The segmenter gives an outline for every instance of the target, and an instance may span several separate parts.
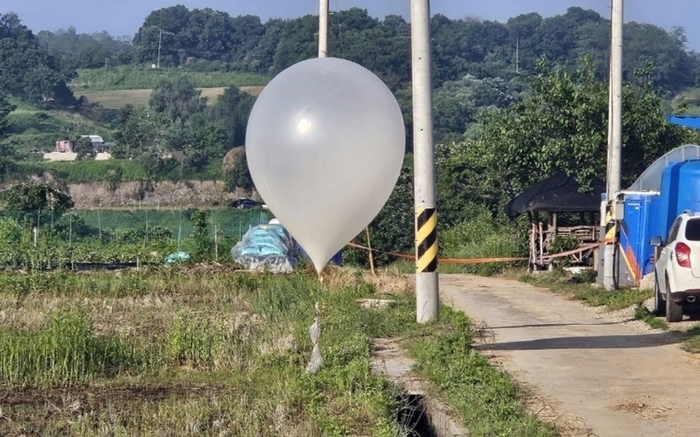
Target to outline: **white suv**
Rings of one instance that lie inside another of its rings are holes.
[[[682,319],[684,306],[700,303],[700,213],[696,213],[685,211],[675,219],[670,229],[667,241],[663,242],[660,236],[653,237],[650,242],[656,249],[663,247],[658,254],[655,269],[655,313],[659,315],[665,314],[668,322],[677,322]]]

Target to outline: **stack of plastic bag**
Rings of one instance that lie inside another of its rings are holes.
[[[284,227],[278,224],[267,224],[253,227],[247,231],[240,241],[231,250],[232,259],[247,270],[266,271],[281,273],[290,273],[297,267],[300,253],[294,240]]]

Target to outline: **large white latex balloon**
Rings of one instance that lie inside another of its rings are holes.
[[[405,130],[402,114],[396,99],[384,83],[370,71],[350,61],[334,58],[317,58],[300,62],[281,72],[264,89],[254,105],[248,122],[246,138],[246,155],[251,176],[259,193],[269,208],[307,253],[319,273],[333,256],[367,226],[385,204],[398,179],[405,151]]]

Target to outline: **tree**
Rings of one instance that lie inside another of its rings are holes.
[[[16,184],[0,192],[0,201],[6,209],[29,211],[41,209],[48,209],[56,211],[64,211],[73,208],[74,204],[70,196],[62,191],[53,188],[45,183],[40,183],[36,184]]]
[[[228,150],[245,144],[245,138],[247,123],[250,113],[255,102],[255,97],[247,93],[241,91],[235,87],[231,87],[225,89],[223,94],[218,97],[215,103],[209,110],[209,119],[224,132],[226,136],[226,141],[223,146],[223,150]]]
[[[538,65],[538,73],[530,79],[531,92],[520,102],[503,109],[490,111],[480,120],[483,135],[479,140],[468,145],[468,151],[456,154],[450,158],[448,172],[443,176],[451,179],[454,189],[444,198],[461,199],[467,204],[474,192],[495,196],[490,205],[499,204],[521,192],[535,182],[560,171],[575,175],[585,187],[593,175],[605,179],[607,141],[608,84],[595,78],[593,64],[588,60],[583,62],[583,67],[571,72],[559,67],[550,68],[542,58]],[[623,185],[630,184],[644,169],[665,152],[681,144],[686,134],[682,128],[668,123],[665,119],[661,98],[651,88],[650,71],[639,71],[635,83],[626,82],[623,93],[623,130],[622,173]],[[477,178],[467,187],[457,187],[460,181],[464,183],[464,176]],[[481,184],[480,190],[473,189],[474,184]]]
[[[17,106],[10,104],[4,95],[0,91],[0,140],[6,137],[9,131],[10,123],[8,116]]]
[[[237,188],[241,188],[245,190],[252,190],[254,187],[247,163],[245,149],[242,147],[233,150],[239,153],[234,162],[228,168],[225,166],[223,171],[225,184],[228,191],[232,192]]]
[[[27,27],[23,25],[16,14],[12,13],[0,14],[0,89],[10,95],[32,103],[49,104],[58,104],[64,106],[69,106],[75,104],[75,98],[66,83],[75,73],[62,70],[57,60],[47,54]]]
[[[79,137],[75,142],[74,151],[77,155],[77,160],[90,160],[96,158],[96,153],[91,141],[89,137]]]
[[[41,211],[50,211],[52,217],[59,217],[65,211],[74,207],[74,203],[69,195],[59,190],[53,188],[45,183],[39,183],[37,184],[19,184],[13,185],[0,192],[0,202],[4,209],[11,211],[15,219],[20,222],[27,221],[34,226],[38,216]]]
[[[10,146],[1,142],[0,143],[0,156],[3,156],[0,160],[0,182],[4,181],[5,178],[11,174],[15,167],[13,159],[14,157],[14,152]],[[9,130],[10,124],[8,116],[15,108],[15,106],[9,103],[5,97],[0,92],[0,141],[6,137]]]
[[[128,105],[121,109],[117,121],[117,128],[115,134],[115,145],[111,151],[116,158],[127,159],[141,159],[149,156],[147,167],[150,171],[156,171],[160,166],[160,160],[167,155],[170,136],[170,122],[162,115],[154,112],[142,105],[133,106]]]
[[[206,105],[206,99],[201,97],[201,91],[196,88],[190,76],[181,75],[174,79],[164,79],[155,87],[149,99],[149,107],[157,113],[164,114],[172,123],[176,123],[183,128],[189,118],[205,109]]]
[[[507,106],[518,99],[515,92],[510,90],[508,84],[500,78],[490,78],[478,79],[471,75],[467,75],[460,80],[446,82],[434,92],[434,100],[435,122],[434,126],[436,141],[440,142],[461,139],[467,130],[469,125],[476,121],[477,114],[482,110],[488,108],[502,108]]]
[[[389,250],[401,253],[412,253],[414,246],[414,196],[412,167],[404,166],[401,171],[395,188],[381,211],[369,225],[372,247],[381,250]],[[355,263],[367,264],[368,260],[367,251],[349,251],[347,258],[348,262]],[[396,258],[382,254],[378,254],[373,258],[378,265],[387,264]],[[363,231],[354,241],[359,244],[366,245],[365,233]]]
[[[195,209],[190,212],[190,219],[193,229],[192,238],[194,246],[193,256],[195,260],[200,261],[207,257],[211,249],[211,242],[209,239],[207,225],[207,214],[205,210]]]

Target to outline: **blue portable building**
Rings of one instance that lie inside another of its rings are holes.
[[[665,239],[672,223],[679,214],[686,210],[700,211],[700,145],[685,145],[671,151],[652,164],[629,189],[623,192],[623,213],[618,236],[618,255],[617,263],[619,285],[638,285],[644,276],[653,273],[654,268],[653,247],[648,243],[652,237],[658,235]],[[605,194],[601,198],[605,202]]]
[[[619,235],[620,262],[626,267],[627,278],[621,277],[626,282],[638,284],[645,275],[653,273],[654,265],[654,254],[653,247],[649,244],[649,240],[656,233],[656,229],[659,200],[659,192],[624,192],[624,217],[620,224]]]
[[[665,241],[667,233],[676,217],[686,210],[694,211],[695,212],[700,211],[700,159],[693,159],[672,164],[664,169],[662,177],[661,192],[659,208],[659,215],[655,235],[660,235]]]

